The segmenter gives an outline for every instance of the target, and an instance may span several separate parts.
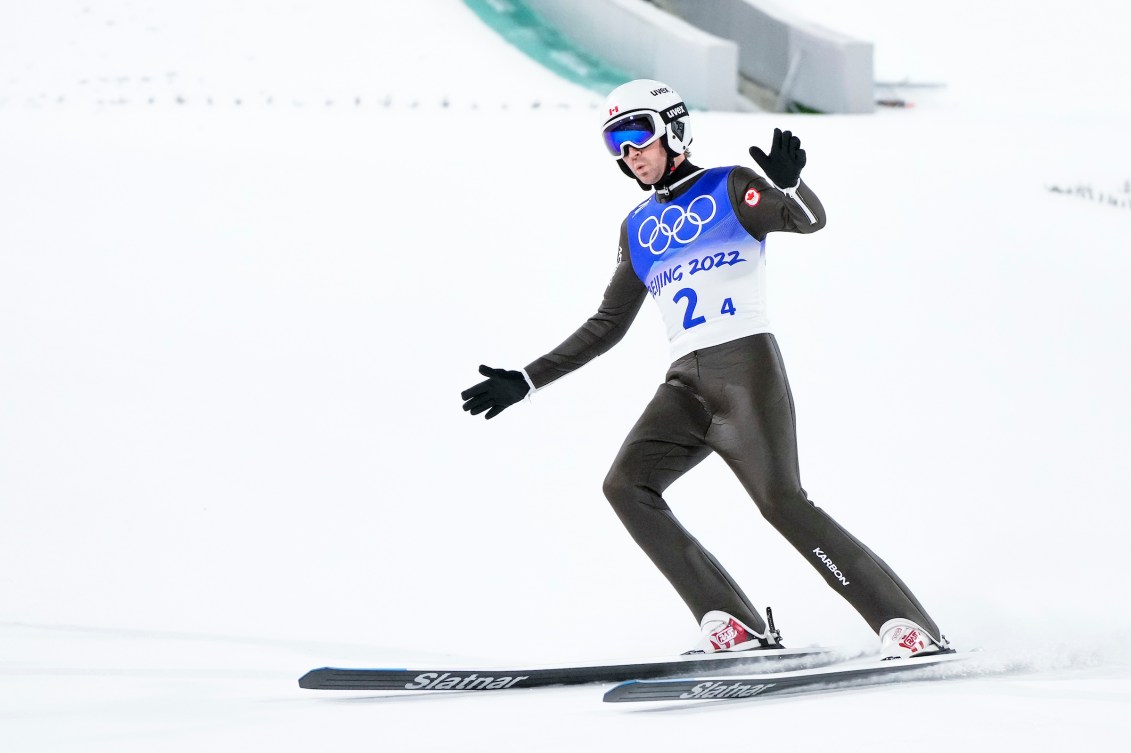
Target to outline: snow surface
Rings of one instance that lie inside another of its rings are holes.
[[[1129,501],[1131,201],[1127,70],[1095,69],[1130,13],[1111,3],[1079,2],[1071,19],[1031,4],[981,3],[976,28],[873,2],[848,32],[917,42],[883,65],[915,76],[956,72],[954,84],[906,109],[857,118],[695,113],[695,160],[702,165],[744,162],[749,143],[767,145],[773,126],[794,128],[810,155],[806,175],[829,209],[829,227],[815,236],[769,239],[770,305],[797,399],[803,473],[810,496],[896,567],[958,646],[986,649],[979,675],[966,680],[840,692],[811,698],[654,707],[602,705],[599,687],[434,696],[300,691],[295,680],[313,666],[563,662],[663,654],[684,648],[696,635],[686,610],[622,530],[599,492],[609,462],[667,366],[662,326],[649,304],[622,345],[589,366],[488,423],[462,413],[457,393],[477,380],[478,363],[518,368],[556,344],[594,310],[613,265],[618,221],[641,196],[597,146],[595,95],[554,78],[500,42],[459,1],[168,3],[60,0],[0,5],[0,694],[0,745],[8,751],[605,750],[753,746],[774,750],[1097,750],[1131,734],[1131,613],[1125,580]],[[873,645],[868,627],[765,525],[723,464],[709,460],[670,491],[672,507],[761,604],[771,604],[789,644]],[[1054,96],[1032,99],[1048,68],[1012,67],[1005,46],[976,66],[955,34],[1016,41],[1019,24],[1039,39],[1086,27],[1059,59]],[[1062,84],[1102,79],[1112,98],[1069,96]]]

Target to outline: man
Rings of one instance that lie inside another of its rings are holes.
[[[793,401],[776,341],[770,332],[765,303],[765,237],[771,232],[813,233],[825,226],[825,212],[813,191],[799,179],[807,158],[797,136],[776,129],[769,155],[754,146],[749,152],[770,181],[746,167],[698,168],[689,161],[690,117],[680,97],[662,82],[644,79],[626,83],[609,94],[602,137],[621,170],[652,194],[621,223],[618,264],[598,312],[560,346],[518,371],[479,367],[486,380],[463,392],[464,409],[489,418],[608,350],[622,338],[646,296],[659,304],[671,346],[672,364],[663,384],[629,433],[605,480],[604,493],[630,534],[670,582],[700,622],[702,637],[695,651],[707,652],[781,648],[780,635],[759,613],[721,564],[678,523],[662,496],[664,489],[713,452],[717,452],[735,473],[764,516],[862,616],[881,638],[881,658],[903,658],[950,650],[944,636],[906,586],[886,564],[808,499],[799,478]]]

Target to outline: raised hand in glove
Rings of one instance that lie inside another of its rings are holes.
[[[481,364],[479,373],[489,378],[462,392],[460,397],[464,400],[463,409],[474,415],[487,411],[485,418],[491,419],[510,406],[526,397],[530,390],[530,386],[521,372],[509,370],[495,369]]]
[[[806,163],[806,153],[801,147],[800,139],[793,135],[791,131],[785,131],[775,128],[771,149],[768,155],[758,147],[750,147],[749,152],[751,156],[764,172],[779,188],[786,189],[797,186],[800,174]]]

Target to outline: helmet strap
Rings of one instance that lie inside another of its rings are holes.
[[[670,192],[666,185],[669,181],[675,169],[674,162],[678,158],[679,154],[670,147],[666,133],[661,139],[667,158],[665,169],[663,176],[653,187],[660,195],[667,196]]]
[[[670,147],[666,133],[662,138],[662,142],[667,156],[667,160],[665,174],[665,178],[671,175],[674,169],[674,161],[678,158],[679,154]]]

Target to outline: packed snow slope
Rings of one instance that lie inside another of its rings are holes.
[[[954,81],[907,108],[860,118],[694,113],[695,162],[744,165],[749,144],[767,146],[774,126],[794,129],[809,152],[805,175],[829,211],[822,233],[769,238],[770,308],[797,400],[803,478],[811,497],[894,566],[960,648],[985,648],[982,671],[965,680],[828,694],[807,699],[628,709],[600,704],[601,687],[430,697],[300,691],[296,677],[315,666],[558,662],[667,654],[687,647],[697,630],[686,610],[621,528],[599,491],[609,462],[666,369],[666,342],[651,303],[614,351],[488,423],[462,413],[458,393],[478,380],[479,363],[517,369],[555,345],[594,311],[615,261],[618,222],[645,195],[616,169],[598,143],[599,97],[556,79],[502,43],[459,1],[181,4],[58,0],[0,7],[0,688],[3,747],[21,751],[453,750],[672,750],[705,744],[857,750],[1096,750],[1131,734],[1131,611],[1124,582],[1129,509],[1131,165],[1126,70],[1109,44],[1129,13],[1113,3],[1079,2],[1072,17],[999,1],[955,18],[919,17],[894,2],[870,3],[858,35],[914,41],[890,67]],[[766,524],[722,464],[710,459],[669,490],[671,507],[776,619],[789,644],[874,645],[870,630]],[[1011,65],[1004,40],[1057,39],[1054,96],[1036,96],[1049,66]],[[970,74],[986,40],[1003,40]]]

